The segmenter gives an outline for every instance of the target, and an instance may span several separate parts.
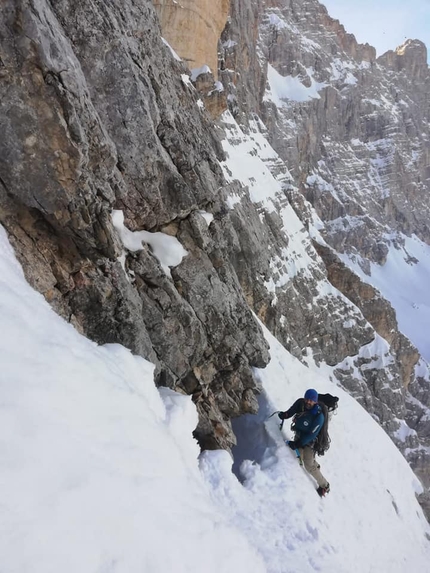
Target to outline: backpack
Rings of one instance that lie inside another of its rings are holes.
[[[323,403],[327,407],[329,414],[330,414],[334,413],[338,406],[338,404],[339,398],[330,394],[326,393],[328,394],[318,394],[318,400],[320,404]]]
[[[332,394],[318,394],[318,403],[324,415],[324,424],[315,441],[313,448],[315,452],[318,456],[322,456],[329,449],[331,440],[328,431],[329,420],[338,407],[339,398],[331,395]]]

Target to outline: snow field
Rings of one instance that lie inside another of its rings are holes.
[[[271,361],[265,369],[255,371],[264,386],[259,415],[237,419],[236,475],[232,471],[233,460],[226,451],[206,452],[201,455],[191,433],[198,419],[191,399],[166,389],[156,390],[152,380],[153,366],[118,344],[99,346],[78,334],[73,327],[57,316],[40,295],[29,287],[7,241],[5,232],[0,228],[0,357],[1,361],[0,472],[0,540],[1,570],[7,573],[145,572],[282,573],[325,571],[352,573],[386,571],[402,573],[411,568],[426,570],[430,554],[429,527],[414,496],[421,485],[389,438],[358,404],[315,367],[308,368],[296,360],[265,330],[271,349]],[[339,411],[331,423],[332,448],[321,460],[322,470],[333,490],[325,500],[319,500],[314,485],[283,441],[274,416],[266,421],[272,411],[286,408],[309,387],[341,396]]]

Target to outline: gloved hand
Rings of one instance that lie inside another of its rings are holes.
[[[278,417],[282,420],[286,419],[285,414],[285,412],[278,412]]]
[[[300,447],[300,442],[298,441],[290,441],[289,440],[288,445],[292,450],[294,450]]]

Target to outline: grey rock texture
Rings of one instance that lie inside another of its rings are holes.
[[[263,18],[260,26],[262,50],[270,64],[282,75],[298,77],[305,87],[316,81],[322,86],[317,97],[310,97],[306,102],[289,100],[280,108],[274,109],[270,101],[262,103],[262,116],[271,128],[271,142],[287,164],[303,194],[311,203],[325,223],[326,239],[338,252],[354,253],[368,260],[384,262],[389,241],[385,235],[398,231],[407,234],[414,232],[424,241],[429,242],[428,170],[429,130],[429,110],[427,100],[430,79],[425,46],[417,41],[409,42],[397,49],[394,64],[387,54],[376,60],[372,48],[360,45],[326,14],[325,8],[315,1],[285,3],[281,2],[267,11],[287,22],[288,27],[273,26]],[[304,21],[303,13],[313,16]],[[417,201],[422,209],[413,209]]]
[[[0,143],[0,217],[31,284],[40,290],[60,314],[96,342],[119,342],[157,364],[157,382],[193,394],[201,415],[197,436],[204,447],[230,447],[234,440],[229,417],[256,410],[255,394],[259,389],[250,367],[263,366],[269,360],[266,343],[240,289],[233,267],[228,260],[216,259],[213,235],[220,223],[230,228],[220,213],[225,182],[218,162],[223,156],[219,140],[205,111],[200,109],[184,65],[176,61],[162,41],[157,16],[150,1],[135,2],[29,1],[4,1],[0,22],[1,51],[0,118],[2,137]],[[180,239],[190,253],[168,278],[148,248],[126,256],[124,269],[118,260],[123,250],[111,220],[112,208],[123,209],[127,226],[132,230],[164,230]],[[203,208],[220,215],[209,228],[203,218],[195,213]]]

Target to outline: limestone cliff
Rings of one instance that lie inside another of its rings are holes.
[[[195,433],[204,447],[230,447],[235,440],[229,418],[257,409],[255,394],[259,390],[250,367],[268,363],[267,345],[243,295],[234,270],[222,253],[232,251],[228,246],[231,223],[222,205],[227,185],[218,162],[224,154],[207,114],[198,105],[196,92],[189,82],[186,66],[176,61],[162,40],[157,16],[150,1],[100,3],[70,0],[56,2],[8,0],[4,2],[0,22],[1,53],[0,114],[0,217],[31,284],[40,290],[58,312],[96,342],[119,342],[157,364],[157,382],[192,394],[200,413],[200,424]],[[132,230],[164,231],[182,242],[189,255],[168,277],[146,244],[138,252],[124,253],[110,215],[113,208],[123,210],[127,227]],[[211,211],[214,219],[209,228],[200,211]]]
[[[211,0],[154,0],[154,5],[158,13],[162,30],[164,37],[186,63],[190,69],[200,68],[205,65],[209,67],[215,77],[217,77],[218,63],[218,43],[228,17],[230,0],[221,0],[215,3]]]

